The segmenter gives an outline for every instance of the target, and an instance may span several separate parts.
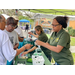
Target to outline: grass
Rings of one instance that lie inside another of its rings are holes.
[[[70,44],[71,46],[75,46],[75,38],[73,37],[71,37],[71,41]],[[75,53],[72,53],[73,58],[74,62],[74,66],[75,64]]]
[[[73,37],[71,37],[71,40],[70,44],[71,46],[75,46],[75,38]]]
[[[74,66],[75,64],[75,53],[72,53],[73,58],[74,62]]]
[[[48,34],[46,34],[49,39],[50,37],[50,35]]]

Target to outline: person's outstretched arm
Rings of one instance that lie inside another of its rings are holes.
[[[27,44],[25,45],[19,49],[15,50],[17,51],[16,56],[18,55],[26,49],[29,49],[33,46],[31,44]]]
[[[37,38],[38,38],[39,35],[36,35],[31,32],[27,33],[31,35],[32,35]]]
[[[35,45],[33,48],[23,53],[22,55],[25,55],[29,53],[30,52],[34,51],[37,47]]]

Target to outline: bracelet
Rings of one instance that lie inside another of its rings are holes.
[[[23,47],[26,49],[25,44]]]

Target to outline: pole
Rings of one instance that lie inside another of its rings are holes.
[[[15,9],[15,15],[18,15],[18,9]]]
[[[70,19],[67,24],[67,31],[69,26],[70,21]]]

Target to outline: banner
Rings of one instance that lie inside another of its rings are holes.
[[[42,18],[40,20],[36,19],[35,26],[40,25],[44,28],[52,28],[51,22],[52,24],[52,19]]]

